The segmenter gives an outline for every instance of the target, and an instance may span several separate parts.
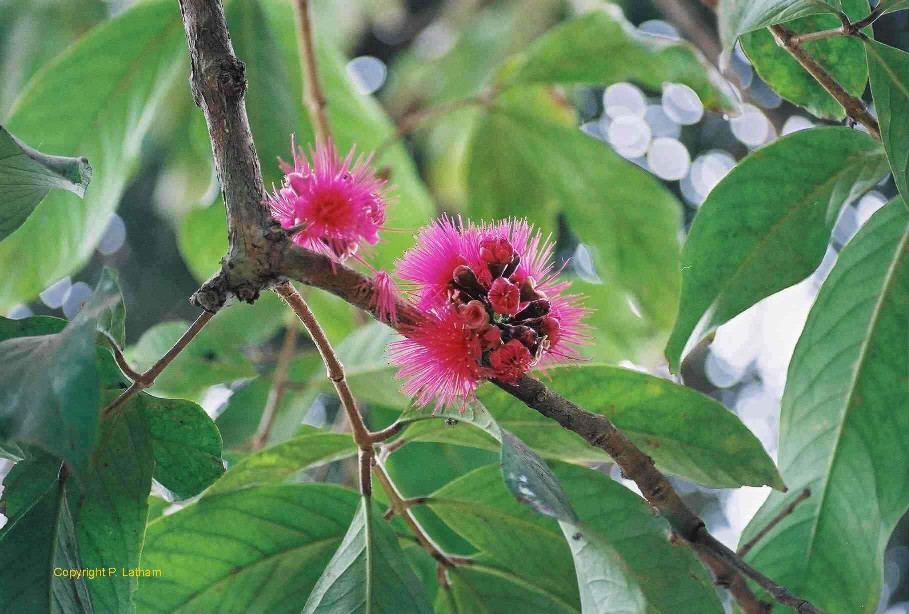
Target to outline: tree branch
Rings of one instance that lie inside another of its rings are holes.
[[[344,404],[349,394],[339,362],[324,337],[308,306],[286,280],[291,279],[329,291],[365,311],[375,314],[369,303],[375,291],[372,282],[360,273],[331,261],[328,257],[305,250],[295,245],[269,220],[263,220],[260,228],[236,227],[238,231],[249,231],[252,237],[231,235],[231,243],[240,242],[259,252],[253,254],[247,249],[244,267],[230,269],[232,248],[220,273],[206,283],[194,296],[195,302],[208,308],[218,308],[233,296],[252,301],[260,290],[272,287],[288,302],[308,328],[327,365],[330,379],[337,384]],[[524,376],[515,385],[493,382],[530,407],[580,435],[593,445],[607,451],[628,477],[634,480],[648,501],[667,519],[678,534],[687,541],[715,574],[727,574],[731,578],[741,574],[756,582],[780,603],[796,608],[801,613],[817,614],[821,611],[761,574],[710,535],[703,522],[681,499],[668,481],[654,466],[652,460],[632,444],[606,417],[586,411],[551,390],[533,377]],[[263,213],[262,201],[243,197],[247,185],[262,186],[259,166],[248,130],[222,133],[212,127],[212,121],[225,121],[232,125],[247,125],[242,103],[205,111],[216,158],[228,152],[241,156],[232,166],[252,174],[246,181],[223,183],[226,197],[235,207],[257,209],[257,216]],[[227,41],[228,35],[219,3],[208,0],[181,0],[194,70],[211,64],[212,46],[197,41],[210,37]],[[422,317],[414,307],[398,301],[398,330],[405,333],[408,325],[418,322]],[[349,412],[359,446],[369,435],[367,431],[356,434],[362,422],[358,412]],[[200,10],[197,5],[202,5],[204,13],[217,12],[221,19],[207,20],[191,19],[187,16]],[[243,117],[222,118],[225,112]],[[227,193],[234,189],[240,190],[240,197]],[[218,147],[213,143],[219,138],[224,141]],[[223,160],[218,169],[224,170]]]
[[[842,106],[849,117],[866,128],[873,137],[880,140],[880,132],[878,122],[868,111],[866,106],[862,100],[848,93],[814,58],[811,54],[801,47],[795,39],[794,33],[782,25],[768,26],[779,46],[783,48]]]

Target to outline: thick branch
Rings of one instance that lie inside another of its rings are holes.
[[[234,56],[221,2],[209,0],[179,0],[190,53],[191,65],[191,88],[196,104],[202,108],[208,128],[216,171],[221,185],[227,216],[230,249],[224,261],[227,277],[240,279],[243,284],[233,284],[232,289],[241,300],[256,300],[261,283],[250,279],[250,272],[262,268],[247,262],[263,253],[264,239],[271,225],[270,217],[264,205],[265,193],[261,172],[246,113],[244,95],[246,89],[245,66]],[[200,307],[209,308],[205,304],[195,301]]]
[[[833,98],[837,100],[844,109],[849,117],[866,128],[873,137],[880,140],[880,132],[878,122],[870,113],[862,100],[850,94],[818,63],[810,53],[798,45],[793,32],[781,25],[768,26],[778,45],[785,49]]]

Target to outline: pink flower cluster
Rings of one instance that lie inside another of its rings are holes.
[[[310,151],[311,163],[303,151],[292,142],[293,166],[282,162],[282,169],[285,173],[283,185],[270,196],[268,206],[283,228],[299,228],[291,237],[295,243],[308,249],[326,254],[340,261],[356,254],[360,243],[376,244],[379,239],[378,233],[385,221],[384,181],[378,178],[370,165],[371,157],[358,156],[354,161],[354,147],[342,161],[331,141],[326,145],[320,144]]]
[[[580,296],[561,294],[570,284],[557,281],[552,262],[553,245],[525,221],[513,220],[475,225],[444,217],[420,232],[415,245],[399,262],[397,276],[411,285],[413,301],[423,317],[403,330],[406,339],[393,343],[388,355],[407,381],[402,389],[420,405],[451,406],[472,398],[479,383],[488,378],[513,383],[535,366],[578,356],[576,347],[584,341]],[[342,161],[331,142],[310,150],[311,161],[292,143],[295,164],[281,166],[285,173],[284,184],[269,197],[268,206],[283,228],[292,229],[292,240],[300,246],[324,253],[339,263],[352,256],[373,271],[371,305],[381,320],[396,324],[397,288],[388,273],[373,270],[357,253],[361,242],[376,244],[385,218],[385,183],[371,170],[369,157],[354,158],[353,148]]]
[[[434,403],[436,407],[465,402],[473,396],[480,381],[492,378],[512,383],[535,366],[578,356],[576,347],[584,341],[582,320],[585,310],[579,306],[579,296],[561,294],[570,284],[556,281],[552,263],[553,245],[524,221],[512,220],[478,225],[442,218],[419,234],[416,245],[398,263],[397,276],[412,285],[417,306],[426,314],[422,322],[405,331],[406,339],[393,343],[389,353],[390,360],[400,367],[399,375],[408,380],[403,390],[422,406]]]

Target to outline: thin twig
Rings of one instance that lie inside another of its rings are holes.
[[[274,290],[291,308],[303,324],[320,354],[327,370],[327,376],[332,382],[337,392],[350,424],[354,440],[361,452],[360,490],[362,494],[367,495],[371,493],[369,465],[373,453],[372,448],[371,434],[364,423],[346,379],[343,367],[323,330],[303,298],[288,281],[275,286]]]
[[[327,102],[318,77],[317,63],[313,37],[313,32],[308,0],[296,0],[297,30],[301,71],[303,77],[304,99],[314,128],[317,141],[325,143],[330,137],[331,131],[325,113]]]
[[[768,26],[778,45],[785,49],[844,109],[849,117],[866,128],[873,137],[880,140],[880,132],[878,122],[870,113],[862,100],[848,93],[815,59],[811,54],[794,42],[794,33],[782,25]]]
[[[401,422],[395,422],[383,430],[371,432],[369,436],[369,440],[372,444],[383,442],[401,432],[406,425]]]
[[[136,382],[142,380],[142,374],[134,370],[127,362],[117,342],[111,335],[104,331],[100,331],[108,343],[109,346],[113,353],[116,363],[121,370],[131,381]]]
[[[737,552],[738,556],[744,558],[759,541],[764,537],[786,517],[792,513],[800,503],[811,497],[811,492],[809,488],[805,488],[801,493],[775,515],[761,530],[756,533],[754,537],[738,548]]]
[[[133,379],[133,384],[112,402],[102,410],[102,418],[109,416],[123,405],[133,396],[143,389],[151,386],[160,374],[183,350],[211,319],[215,314],[204,311],[181,336],[165,355],[160,358],[153,366]]]
[[[252,439],[252,449],[257,450],[262,449],[266,444],[280,404],[287,387],[287,378],[291,362],[295,354],[298,332],[295,324],[288,324],[285,329],[285,333],[277,360],[270,389],[257,430]]]
[[[372,468],[374,473],[388,496],[393,515],[400,516],[409,527],[422,547],[445,569],[459,565],[469,564],[469,559],[447,554],[436,544],[410,512],[407,500],[403,498],[383,466],[378,463],[374,463]]]
[[[848,17],[844,14],[840,14],[842,25],[836,28],[814,32],[793,35],[791,39],[792,44],[799,45],[810,42],[840,36],[849,36],[865,38],[861,30],[873,24],[881,15],[882,11],[877,7],[861,20],[854,22],[850,22]]]

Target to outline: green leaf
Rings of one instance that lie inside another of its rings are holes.
[[[0,602],[9,612],[25,612],[37,614],[56,612],[93,612],[89,589],[84,578],[73,580],[53,575],[54,568],[83,569],[65,492],[59,481],[55,480],[39,498],[16,520],[0,534]]]
[[[682,83],[692,88],[707,107],[719,111],[735,111],[738,107],[729,85],[707,62],[696,48],[688,43],[643,33],[626,20],[619,6],[605,3],[600,9],[561,23],[537,39],[528,49],[505,64],[499,76],[500,85],[555,83],[609,84],[631,80],[653,90],[660,90],[665,82]]]
[[[387,523],[376,509],[370,497],[363,497],[357,512],[343,541],[313,590],[303,610],[304,614],[320,612],[418,612],[431,613],[432,609],[427,601],[422,587],[404,557],[396,537]]]
[[[909,8],[909,1],[905,0],[880,0],[876,7],[882,14],[893,12]]]
[[[303,433],[285,442],[265,449],[245,457],[227,471],[220,480],[213,485],[205,496],[209,496],[256,485],[282,481],[300,471],[309,467],[340,460],[357,454],[357,448],[349,434],[323,431],[312,427],[305,427]]]
[[[512,433],[500,427],[490,413],[480,403],[474,402],[461,409],[449,407],[431,411],[427,408],[416,408],[404,413],[399,420],[404,423],[419,422],[431,419],[441,419],[448,423],[456,421],[470,424],[482,430],[497,441],[501,450],[501,461],[502,475],[508,489],[516,499],[529,505],[539,513],[568,521],[576,521],[576,516],[558,481],[538,454]],[[405,436],[405,440],[413,440],[415,435],[419,438],[419,432],[412,428]],[[478,447],[484,447],[485,438],[480,438]],[[468,441],[467,446],[474,442]]]
[[[213,421],[200,406],[190,401],[161,399],[142,393],[130,401],[142,408],[154,452],[155,467],[154,478],[180,498],[187,498],[197,495],[225,473],[221,456],[221,437]]]
[[[909,113],[909,53],[870,40],[865,43],[871,80],[871,86],[875,109],[879,119],[882,140],[892,170],[895,183],[904,199],[909,199],[909,130],[903,120]]]
[[[553,469],[568,492],[580,518],[577,523],[560,522],[562,531],[574,557],[583,612],[724,612],[715,589],[703,566],[688,546],[672,540],[670,528],[666,520],[654,514],[650,504],[603,473],[578,466],[555,464]]]
[[[579,611],[579,601],[571,556],[555,520],[538,514],[515,500],[502,483],[498,465],[488,465],[461,476],[430,496],[427,502],[428,507],[462,537],[480,551],[470,568],[498,575],[520,586],[530,586],[548,600],[558,604],[557,611]]]
[[[714,188],[696,216],[685,243],[682,256],[682,289],[677,320],[665,351],[673,371],[678,372],[681,360],[690,348],[719,326],[768,296],[806,278],[821,262],[841,208],[872,187],[889,171],[879,143],[864,133],[846,128],[830,127],[801,131],[783,138],[747,156]],[[805,164],[806,156],[811,156],[811,164]]]
[[[178,247],[183,260],[194,277],[201,282],[206,280],[220,270],[220,260],[227,252],[228,244],[226,216],[223,201],[219,199],[205,207],[195,207],[185,214],[178,224],[177,233]]]
[[[100,382],[95,343],[96,331],[110,324],[111,314],[118,312],[121,299],[114,275],[106,269],[93,294],[73,320],[57,333],[13,338],[0,342],[0,441],[35,445],[68,463],[74,474],[82,481],[86,477],[98,435]],[[36,328],[51,326],[50,322],[41,321]]]
[[[827,13],[835,14],[840,7],[839,0],[757,0],[720,0],[717,11],[719,34],[726,58],[740,35],[772,25],[790,21],[804,16]]]
[[[598,274],[606,283],[621,289],[634,298],[649,319],[667,327],[671,323],[668,315],[677,303],[679,281],[678,270],[678,247],[679,205],[673,196],[651,175],[620,157],[605,144],[584,134],[575,127],[553,122],[536,111],[528,112],[526,103],[519,104],[513,100],[494,106],[476,127],[469,155],[468,183],[471,196],[470,211],[478,217],[526,216],[535,212],[547,212],[551,219],[539,223],[544,231],[555,230],[555,213],[564,215],[572,232],[591,249]]]
[[[693,390],[650,375],[621,368],[593,364],[551,367],[549,386],[589,411],[605,415],[637,445],[653,458],[658,468],[663,472],[712,487],[729,487],[770,485],[782,489],[783,484],[775,466],[757,439],[734,414],[712,399]],[[477,394],[500,428],[506,428],[545,458],[561,460],[582,464],[608,461],[608,456],[576,435],[530,409],[503,391],[490,385],[481,388]],[[446,427],[437,422],[424,423],[409,427],[406,436],[408,440],[439,441],[492,449],[488,439],[463,435],[463,427]],[[471,410],[456,419],[471,422]]]
[[[772,34],[766,29],[760,29],[741,36],[741,44],[757,73],[783,98],[801,106],[818,117],[840,120],[845,117],[845,110],[788,52],[777,44]],[[803,48],[834,78],[853,96],[862,97],[869,77],[861,41],[853,37],[837,36],[801,44]],[[833,29],[842,24],[836,16],[826,14],[810,16],[786,23],[786,27],[797,34]],[[868,0],[842,0],[843,10],[854,23],[869,14]]]
[[[148,525],[141,567],[162,570],[162,577],[141,579],[136,599],[139,612],[193,613],[211,611],[300,611],[323,569],[341,542],[357,506],[357,495],[351,491],[323,484],[295,484],[246,489],[203,498],[198,502]]]
[[[909,212],[897,199],[878,211],[846,246],[817,296],[791,361],[780,414],[780,467],[791,490],[787,495],[773,493],[741,536],[743,541],[750,539],[806,486],[812,494],[755,545],[746,559],[750,564],[831,614],[875,611],[881,594],[883,555],[889,536],[909,505],[909,448],[905,445],[909,432],[909,309]],[[848,526],[849,538],[844,540],[843,528]]]
[[[148,511],[148,499],[154,468],[153,445],[140,401],[134,397],[122,410],[105,421],[102,430],[102,443],[84,493],[68,485],[68,495],[73,518],[77,519],[77,534],[82,557],[82,567],[88,569],[116,568],[118,573],[95,577],[88,584],[94,605],[101,611],[114,612],[133,612],[133,596],[137,588],[137,578],[121,574],[120,569],[134,569],[138,567]],[[118,391],[109,391],[104,400],[110,402],[116,397]]]
[[[34,457],[22,462],[17,462],[3,479],[3,492],[0,498],[0,511],[11,521],[3,528],[8,528],[20,515],[28,511],[32,504],[36,501],[58,480],[61,466],[61,461],[48,454],[40,453]]]
[[[93,252],[136,166],[140,144],[173,77],[186,74],[186,43],[179,12],[169,0],[154,0],[135,4],[116,17],[100,25],[49,64],[33,78],[18,99],[4,126],[23,141],[40,145],[41,149],[65,155],[79,154],[93,161],[93,185],[82,200],[63,191],[50,192],[18,230],[0,244],[0,269],[17,271],[0,279],[0,311],[33,298],[49,284],[80,268]],[[23,259],[24,252],[34,256]],[[60,113],[65,101],[66,113]]]
[[[254,376],[256,372],[249,360],[237,351],[232,339],[199,334],[173,361],[160,375],[150,390],[158,394],[169,396],[186,396],[193,398],[201,394],[208,386]],[[127,349],[126,356],[132,366],[139,371],[146,371],[165,354],[190,326],[190,322],[180,321],[159,323],[147,330],[140,338],[136,345]]]
[[[52,188],[70,191],[81,198],[90,181],[92,171],[86,159],[46,155],[24,144],[0,125],[0,193],[3,199],[0,209],[0,242],[21,226],[36,207]]]
[[[580,611],[578,607],[567,604],[552,595],[538,589],[531,583],[494,568],[476,569],[472,567],[459,567],[448,571],[451,585],[439,589],[434,611],[438,614],[473,614],[480,612],[487,614],[512,614],[516,612],[566,614],[576,614]]]

